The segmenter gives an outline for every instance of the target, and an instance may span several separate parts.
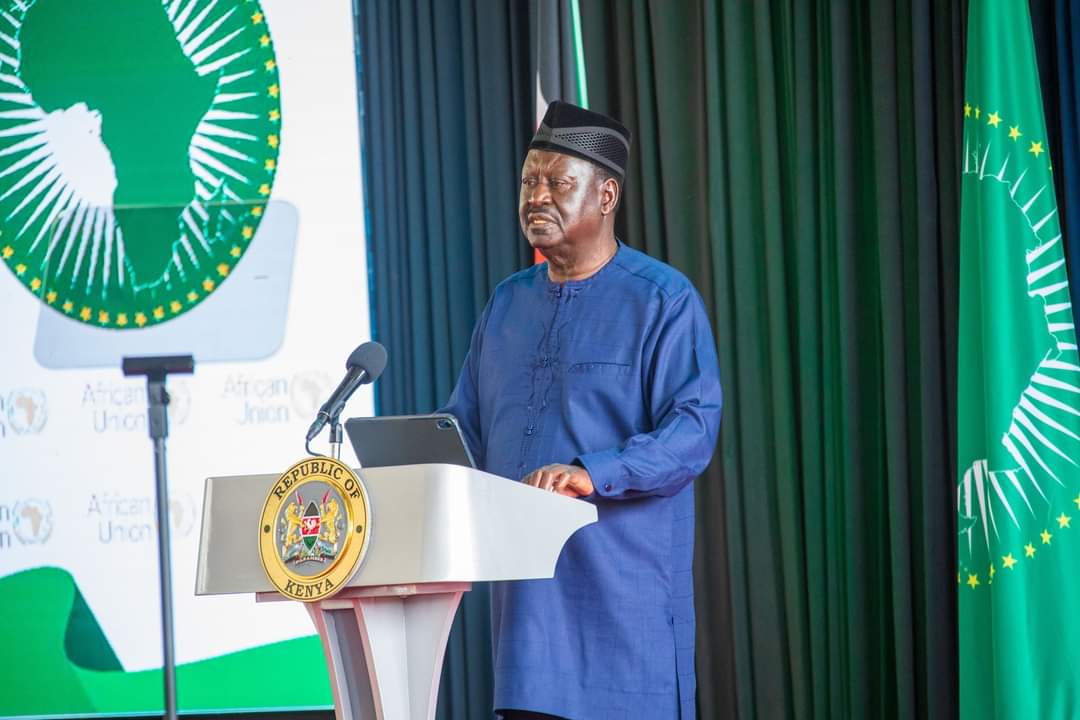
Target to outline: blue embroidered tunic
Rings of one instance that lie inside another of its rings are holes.
[[[714,451],[721,413],[721,390],[714,342],[702,300],[689,281],[673,268],[621,244],[612,260],[586,281],[554,284],[544,263],[506,278],[496,289],[477,324],[460,378],[444,412],[456,415],[480,469],[517,480],[543,464],[576,462],[588,469],[597,492],[586,500],[597,505],[598,522],[575,533],[564,547],[553,579],[492,584],[495,709],[526,709],[575,719],[642,718],[653,720],[695,717],[694,624],[692,569],[694,531],[693,478],[702,472]]]

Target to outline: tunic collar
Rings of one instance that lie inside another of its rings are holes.
[[[608,261],[594,273],[586,278],[558,283],[552,281],[545,267],[542,273],[548,292],[554,296],[564,291],[572,297],[593,284],[615,264],[615,260],[622,253],[625,246],[621,240],[616,237],[617,249]]]

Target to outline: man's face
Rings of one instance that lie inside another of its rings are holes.
[[[534,149],[529,151],[522,169],[519,202],[519,219],[523,233],[532,247],[543,252],[556,248],[586,244],[601,237],[604,214],[602,210],[602,186],[592,164],[584,160],[560,153]]]

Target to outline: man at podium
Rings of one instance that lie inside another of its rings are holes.
[[[631,133],[612,118],[556,100],[532,140],[522,169],[519,208],[522,232],[548,261],[510,276],[497,287],[477,323],[459,380],[444,411],[455,414],[480,469],[596,504],[599,521],[580,530],[566,543],[553,579],[494,583],[492,593],[496,711],[506,718],[693,718],[695,713],[693,558],[694,521],[693,480],[710,461],[718,433],[722,399],[714,340],[702,300],[689,281],[675,269],[626,246],[615,237],[614,220],[620,202]]]

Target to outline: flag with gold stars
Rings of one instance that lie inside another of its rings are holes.
[[[962,172],[958,406],[958,584],[961,718],[1074,718],[1080,703],[1080,666],[1067,658],[1080,643],[1080,387],[1080,364],[1028,7],[1024,0],[972,0],[969,6]]]

